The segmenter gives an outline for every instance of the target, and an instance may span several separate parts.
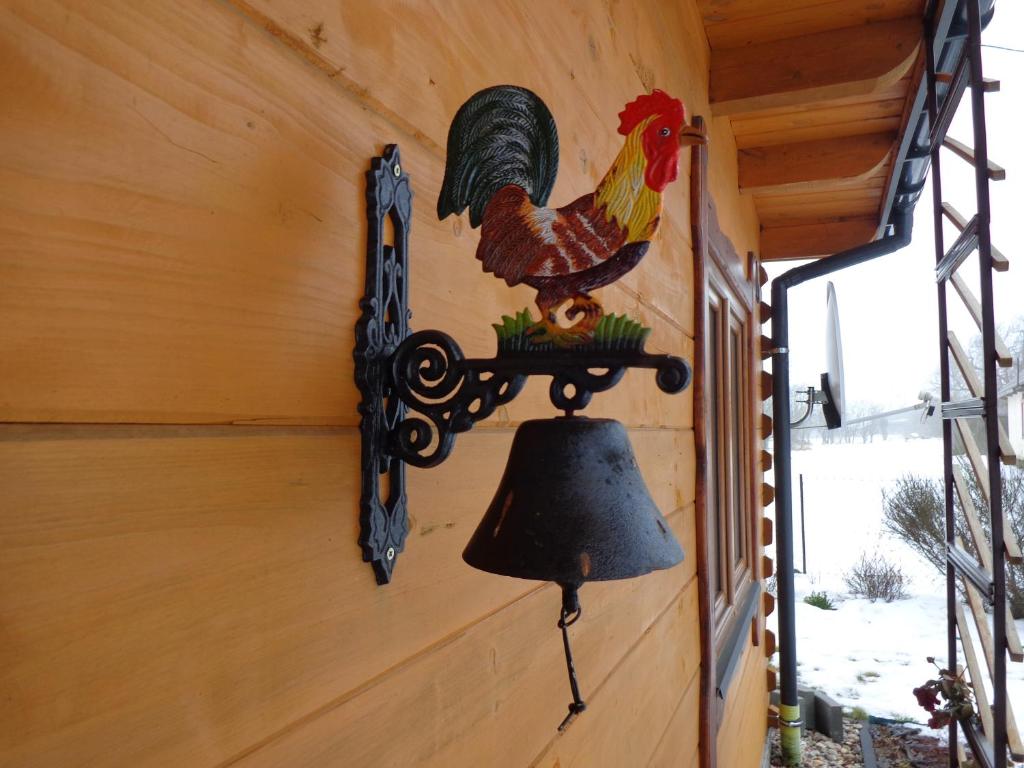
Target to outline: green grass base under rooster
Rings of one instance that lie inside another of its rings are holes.
[[[569,333],[557,344],[551,341],[538,341],[538,335],[544,331],[544,324],[534,320],[528,307],[513,316],[502,315],[502,322],[493,324],[498,340],[498,353],[511,352],[520,353],[573,350],[600,352],[642,352],[651,329],[624,315],[607,314],[601,317],[591,335],[575,338]]]

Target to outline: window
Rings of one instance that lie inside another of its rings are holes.
[[[742,300],[752,294],[749,283],[737,280],[738,264],[723,264],[713,247],[706,268],[704,356],[705,374],[705,403],[706,465],[705,486],[709,592],[713,602],[715,648],[719,655],[727,652],[726,646],[737,636],[737,623],[747,614],[754,584],[753,520],[757,509],[753,459],[755,413],[752,387],[753,375],[752,300]]]

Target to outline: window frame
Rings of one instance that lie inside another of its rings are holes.
[[[709,588],[717,584],[710,597],[714,657],[720,670],[733,667],[737,642],[748,635],[739,624],[750,619],[752,602],[760,591],[755,523],[759,511],[755,475],[755,460],[759,439],[755,432],[757,403],[753,387],[756,375],[754,298],[757,290],[744,273],[730,242],[714,235],[710,239],[704,274],[704,317],[703,362],[707,371],[704,403],[706,439],[705,444],[705,527],[714,538],[708,545]],[[719,680],[719,698],[724,694]]]

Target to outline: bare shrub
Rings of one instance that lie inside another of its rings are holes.
[[[940,481],[913,475],[906,475],[897,480],[893,488],[883,493],[884,518],[883,525],[891,533],[903,541],[940,571],[945,572],[945,522],[943,493]],[[963,530],[958,532],[963,536],[966,532],[964,522],[957,520]]]
[[[934,566],[941,573],[945,574],[946,562],[944,505],[941,482],[907,474],[883,495],[884,514],[883,525],[891,533],[902,540]],[[1024,472],[1020,468],[1002,467],[1003,506],[1012,526],[1004,535],[1024,538]],[[1024,566],[1007,564],[1007,600],[1014,618],[1024,618]],[[969,492],[986,534],[990,536],[990,521],[986,503],[970,466],[962,465]],[[956,535],[976,554],[963,511],[956,501]]]
[[[879,599],[889,602],[906,597],[906,579],[899,567],[887,561],[877,553],[870,557],[865,552],[856,564],[844,576],[844,581],[851,594],[865,597],[873,602]]]

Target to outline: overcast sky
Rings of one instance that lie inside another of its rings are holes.
[[[923,192],[915,211],[912,245],[899,252],[805,284],[790,290],[790,343],[792,387],[818,385],[819,375],[825,368],[824,318],[827,279],[836,285],[841,322],[847,402],[868,401],[883,407],[898,407],[915,403],[920,390],[930,388],[939,360],[931,185]],[[990,159],[1006,169],[1006,180],[991,183],[993,244],[1007,256],[1011,270],[995,275],[996,323],[1005,323],[1024,313],[1024,191],[1024,149],[1021,145],[1024,122],[1024,53],[984,47],[984,76],[1001,80],[1001,91],[985,96]],[[951,203],[968,219],[976,212],[973,167],[944,149],[942,159],[943,200]],[[983,35],[984,45],[1024,49],[1019,32],[1024,28],[1024,2],[997,3],[996,16]],[[952,289],[949,293],[950,326],[965,344],[979,332]],[[966,92],[948,135],[972,146],[970,93]],[[978,263],[976,253],[958,271],[978,296]],[[766,263],[771,278],[802,262]],[[948,248],[957,233],[947,222],[944,237]],[[765,300],[771,294],[765,285]]]

